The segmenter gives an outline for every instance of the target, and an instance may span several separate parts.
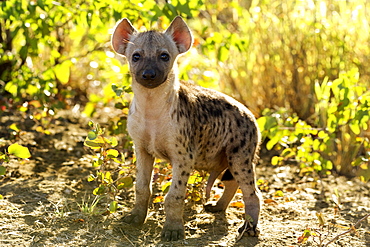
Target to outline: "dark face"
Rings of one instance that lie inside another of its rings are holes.
[[[136,81],[145,87],[150,88],[155,88],[163,83],[167,80],[168,68],[170,61],[170,56],[168,52],[162,51],[157,51],[156,55],[152,57],[147,57],[140,52],[141,51],[136,51],[131,58],[131,64],[137,69],[134,71],[132,71]]]
[[[167,38],[162,34],[152,31],[142,33],[137,36],[128,47],[127,54],[126,55],[130,65],[130,69],[135,81],[147,88],[156,88],[167,80],[167,77],[172,68],[175,59],[178,54],[175,43],[171,40]]]

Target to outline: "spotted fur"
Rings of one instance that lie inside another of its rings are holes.
[[[207,198],[214,181],[221,173],[225,188],[224,194],[215,205],[206,205],[206,209],[213,212],[226,210],[238,187],[242,189],[246,215],[250,216],[251,222],[246,222],[243,227],[250,235],[256,235],[260,208],[260,192],[256,186],[255,167],[260,139],[260,134],[253,114],[243,105],[227,95],[186,82],[180,82],[177,77],[177,69],[176,60],[179,55],[186,52],[192,44],[192,36],[186,24],[180,17],[176,17],[164,33],[153,31],[139,33],[127,19],[123,19],[117,26],[112,37],[112,45],[115,51],[128,59],[133,80],[132,85],[134,96],[128,119],[128,131],[134,141],[137,160],[136,201],[133,210],[124,218],[125,222],[137,225],[143,224],[146,218],[151,190],[150,184],[155,157],[170,161],[173,168],[173,177],[171,186],[165,200],[166,221],[162,231],[162,239],[167,240],[178,240],[184,238],[183,208],[187,181],[193,169],[209,171],[210,176],[206,191]]]

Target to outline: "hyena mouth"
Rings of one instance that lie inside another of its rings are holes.
[[[159,86],[164,83],[167,79],[167,76],[161,80],[157,80],[159,79],[157,78],[154,80],[142,79],[136,80],[137,82],[146,88],[151,89],[155,88]]]

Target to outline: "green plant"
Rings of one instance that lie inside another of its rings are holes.
[[[315,95],[317,99],[317,103],[315,106],[315,113],[306,121],[302,120],[296,115],[285,109],[281,109],[277,111],[265,110],[262,117],[257,120],[262,131],[263,138],[268,138],[266,146],[269,151],[273,148],[281,151],[279,156],[272,157],[272,164],[275,165],[291,161],[296,162],[300,165],[302,173],[312,172],[327,173],[334,169],[342,174],[349,175],[354,175],[354,168],[357,168],[357,174],[365,181],[370,180],[368,166],[370,142],[366,135],[370,118],[370,93],[365,85],[359,83],[359,78],[358,71],[354,70],[347,73],[342,73],[339,78],[333,81],[326,79],[320,84],[315,84]]]
[[[119,206],[117,199],[118,194],[124,189],[129,188],[133,186],[133,178],[126,169],[131,169],[130,164],[126,164],[126,160],[124,154],[115,148],[118,144],[117,138],[115,137],[108,138],[104,137],[105,130],[101,128],[99,124],[95,124],[90,120],[89,125],[92,130],[88,134],[85,140],[84,145],[94,150],[95,154],[92,162],[92,166],[98,169],[95,174],[91,174],[88,178],[89,182],[95,181],[97,183],[97,187],[93,191],[93,193],[96,197],[93,205],[97,204],[105,196],[109,201],[109,205],[106,212],[112,213],[116,212]]]
[[[106,212],[105,210],[103,211],[99,211],[97,207],[100,200],[104,198],[104,196],[98,195],[96,195],[91,203],[90,203],[84,199],[83,200],[81,204],[78,204],[78,205],[80,212],[84,213],[84,214],[93,216],[94,215],[100,215]]]

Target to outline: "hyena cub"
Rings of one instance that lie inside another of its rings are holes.
[[[142,225],[146,219],[149,201],[151,194],[151,182],[154,159],[155,157],[167,160],[172,164],[173,170],[172,184],[165,200],[165,207],[166,219],[161,235],[163,240],[172,241],[184,238],[183,208],[187,182],[192,169],[210,171],[210,176],[206,192],[208,198],[214,180],[223,172],[222,179],[225,185],[224,193],[215,206],[206,205],[206,209],[213,212],[225,210],[239,186],[242,190],[245,207],[246,221],[241,229],[253,236],[257,234],[257,226],[260,208],[260,192],[256,186],[255,165],[260,139],[260,134],[253,114],[243,105],[232,98],[219,92],[184,82],[180,82],[177,75],[177,57],[190,49],[193,41],[192,35],[188,27],[181,17],[176,17],[165,32],[149,31],[139,33],[132,25],[128,19],[122,19],[117,25],[112,36],[112,45],[115,51],[127,58],[132,76],[132,88],[134,95],[128,118],[128,131],[134,142],[137,160],[136,200],[133,210],[123,218],[125,222],[135,225]]]

